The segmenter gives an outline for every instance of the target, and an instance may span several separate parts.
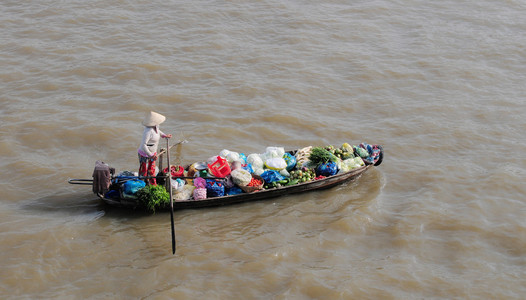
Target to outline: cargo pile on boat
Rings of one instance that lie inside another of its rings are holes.
[[[358,168],[375,162],[380,150],[376,147],[363,143],[355,147],[345,143],[339,147],[331,145],[320,147],[309,146],[292,152],[287,152],[281,147],[267,147],[263,153],[246,154],[224,149],[218,155],[211,157],[205,162],[196,162],[185,169],[180,166],[172,167],[172,188],[175,201],[181,201],[202,200],[208,198],[255,192],[259,190],[283,187],[321,179]]]

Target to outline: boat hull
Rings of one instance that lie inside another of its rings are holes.
[[[216,197],[199,200],[174,201],[174,210],[187,209],[191,209],[229,205],[246,202],[256,201],[284,196],[286,195],[330,188],[343,183],[357,178],[374,165],[367,165],[345,173],[339,174],[321,179],[287,186],[262,190],[250,193],[245,193],[220,197]],[[139,206],[137,201],[133,199],[112,199],[101,197],[102,200],[109,205],[119,207],[136,208]],[[169,207],[164,209],[169,209]]]

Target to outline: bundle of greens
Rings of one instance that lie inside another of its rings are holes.
[[[326,149],[322,147],[314,147],[311,152],[309,158],[312,164],[316,165],[316,166],[330,162],[335,162],[339,159],[336,156]]]
[[[170,203],[170,198],[169,194],[163,186],[159,185],[148,185],[143,188],[137,192],[137,196],[140,203],[150,211],[154,213],[156,208],[162,208],[166,206],[166,205]]]

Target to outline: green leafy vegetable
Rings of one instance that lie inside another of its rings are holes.
[[[321,147],[314,147],[311,152],[309,158],[310,161],[316,165],[318,165],[330,162],[336,162],[338,158],[333,154],[329,151]]]
[[[153,213],[158,208],[166,207],[165,206],[170,203],[170,198],[169,194],[163,186],[157,185],[148,185],[143,188],[137,192],[137,196],[140,203]]]

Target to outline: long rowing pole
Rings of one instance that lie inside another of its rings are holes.
[[[174,210],[173,206],[172,189],[171,182],[172,178],[171,174],[170,155],[169,151],[170,149],[169,144],[169,140],[170,139],[166,138],[166,142],[167,146],[166,151],[167,155],[168,173],[168,183],[170,202],[171,227],[172,243],[172,253],[175,254],[176,248],[175,232],[174,217]]]

